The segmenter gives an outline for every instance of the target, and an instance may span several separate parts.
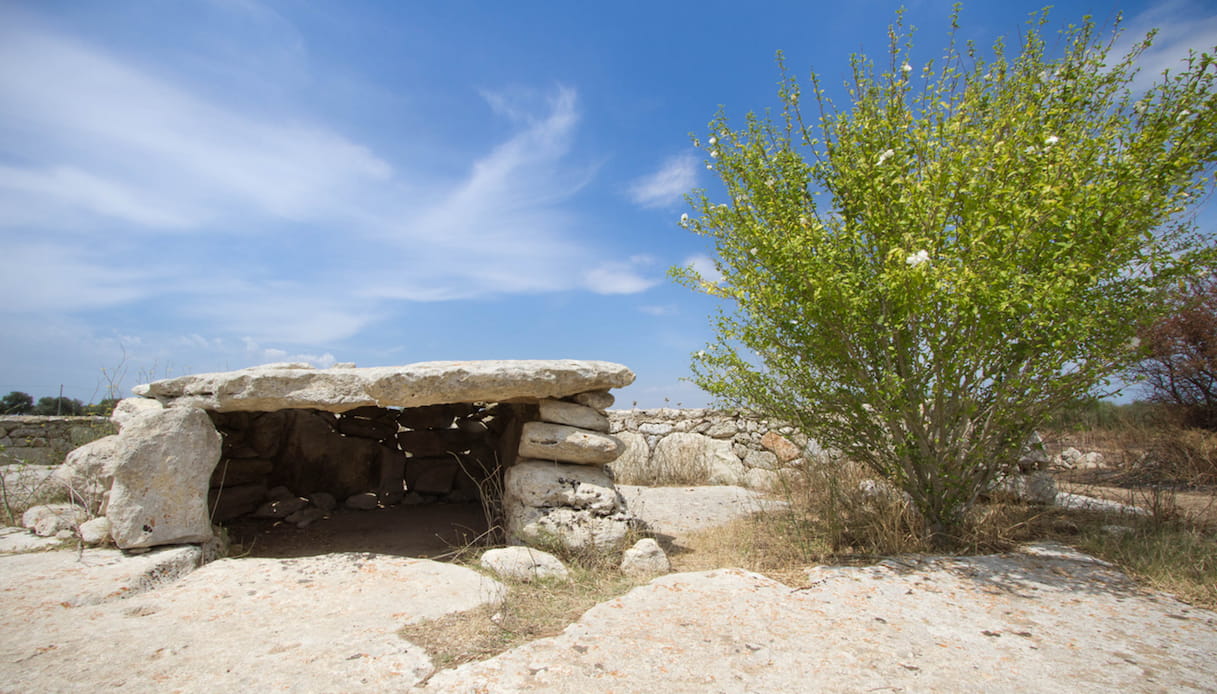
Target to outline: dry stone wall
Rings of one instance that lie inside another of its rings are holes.
[[[800,465],[807,455],[818,453],[820,448],[792,427],[766,420],[749,413],[707,409],[664,409],[609,410],[610,431],[625,445],[625,450],[611,466],[616,481],[625,484],[731,484],[766,490],[777,482],[782,469]]]
[[[33,465],[57,465],[62,463],[67,453],[77,447],[94,440],[114,433],[114,428],[108,418],[92,416],[0,416],[0,465],[20,464]]]

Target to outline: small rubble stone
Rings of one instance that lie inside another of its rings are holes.
[[[87,511],[79,506],[67,503],[34,506],[26,510],[22,517],[22,525],[41,537],[49,537],[56,536],[61,530],[67,530],[74,533],[76,527],[88,519]]]
[[[349,496],[343,504],[348,508],[355,510],[368,510],[377,509],[379,502],[377,495],[373,492],[366,492]]]
[[[79,526],[80,538],[87,545],[97,545],[102,544],[110,540],[110,535],[111,525],[109,519],[103,516],[84,522]]]
[[[505,578],[528,582],[532,580],[553,578],[565,580],[569,577],[569,572],[563,563],[553,555],[537,549],[520,546],[490,549],[482,554],[480,561],[481,566]]]
[[[329,512],[336,508],[337,503],[333,495],[326,492],[318,492],[311,494],[308,498],[310,503],[314,506],[325,512]]]
[[[294,524],[299,528],[304,528],[325,517],[326,512],[316,507],[308,507],[297,511],[285,518],[286,522]]]
[[[303,498],[295,497],[287,499],[266,502],[255,511],[254,515],[259,518],[278,519],[285,519],[308,505],[308,500]]]
[[[671,569],[670,561],[658,543],[652,537],[640,540],[624,552],[620,568],[623,573],[633,576],[650,576],[668,573]]]

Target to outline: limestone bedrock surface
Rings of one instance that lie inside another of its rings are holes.
[[[1142,590],[1104,563],[1058,545],[1043,544],[1009,554],[977,557],[903,557],[867,567],[826,567],[809,570],[810,586],[796,590],[760,575],[736,569],[667,575],[591,609],[558,636],[537,640],[488,659],[438,673],[415,692],[533,692],[581,694],[656,691],[671,694],[713,692],[983,692],[987,694],[1035,692],[1211,692],[1217,690],[1217,614]]]
[[[567,397],[582,393],[626,386],[634,381],[634,373],[623,365],[601,361],[565,360],[492,360],[425,362],[402,366],[314,369],[305,364],[273,364],[235,371],[184,376],[135,387],[134,393],[176,407],[195,407],[213,411],[270,411],[293,408],[305,408],[342,412],[362,406],[411,407],[460,402],[504,402]]]

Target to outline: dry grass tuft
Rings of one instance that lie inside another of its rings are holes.
[[[401,637],[424,648],[438,669],[452,668],[467,662],[482,660],[536,639],[557,635],[593,606],[621,595],[646,581],[620,574],[613,554],[602,554],[593,562],[568,561],[569,578],[531,581],[499,580],[507,586],[507,594],[502,604],[409,625],[398,631]]]

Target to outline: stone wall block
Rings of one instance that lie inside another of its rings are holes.
[[[765,451],[749,450],[743,461],[745,468],[752,468],[768,470],[773,470],[779,467],[780,462],[777,456],[771,452]]]
[[[247,514],[255,512],[262,504],[268,491],[265,483],[261,483],[210,489],[208,497],[208,507],[211,513],[211,520],[215,523],[222,523]]]
[[[395,439],[401,449],[412,454],[417,457],[429,457],[442,456],[448,453],[454,453],[467,452],[474,443],[473,438],[458,429],[444,429],[440,430],[425,430],[401,431],[397,433]]]
[[[405,462],[405,476],[406,486],[410,491],[422,494],[442,495],[452,491],[459,468],[458,461],[450,457],[416,458],[408,458]]]
[[[338,421],[337,430],[344,435],[365,438],[380,441],[393,437],[398,432],[398,424],[394,421],[380,421],[353,417],[344,414]]]
[[[603,414],[610,407],[614,404],[615,398],[613,394],[605,389],[598,391],[591,391],[577,394],[569,398],[574,402],[591,408]]]
[[[508,540],[538,546],[548,546],[557,545],[571,551],[594,549],[600,551],[614,551],[623,544],[634,522],[625,512],[602,517],[589,511],[562,507],[534,507],[515,502],[503,504]]]
[[[595,466],[565,464],[531,460],[521,460],[506,470],[504,482],[504,500],[514,500],[528,506],[539,507],[556,507],[560,506],[586,510],[599,515],[608,515],[624,509],[624,502],[613,485],[613,481],[602,468]]]
[[[647,484],[653,482],[651,459],[651,450],[644,436],[634,431],[625,431],[615,435],[624,445],[624,451],[612,462],[607,465],[612,472],[615,482],[633,485]]]
[[[760,442],[763,447],[774,454],[780,462],[785,463],[789,462],[800,457],[801,453],[800,448],[780,434],[774,431],[769,431],[762,436]]]
[[[704,480],[711,484],[740,484],[745,473],[743,464],[733,451],[729,442],[691,433],[673,433],[661,440],[654,449],[651,461],[658,479],[669,480]]]
[[[192,408],[170,408],[163,411],[136,418],[125,423],[119,436],[113,485],[106,513],[112,524],[111,534],[119,548],[130,549],[169,544],[205,542],[213,536],[207,505],[209,480],[213,469],[220,459],[221,438],[204,411]]]
[[[520,457],[584,464],[606,464],[617,458],[624,449],[624,445],[616,438],[608,434],[593,432],[564,425],[533,421],[524,424],[518,451]]]
[[[572,426],[578,428],[605,433],[609,432],[610,427],[608,418],[594,409],[579,404],[556,400],[548,399],[539,402],[539,416],[542,421]]]
[[[225,458],[215,467],[209,483],[212,488],[240,486],[255,483],[264,483],[274,467],[274,461],[258,458]]]

